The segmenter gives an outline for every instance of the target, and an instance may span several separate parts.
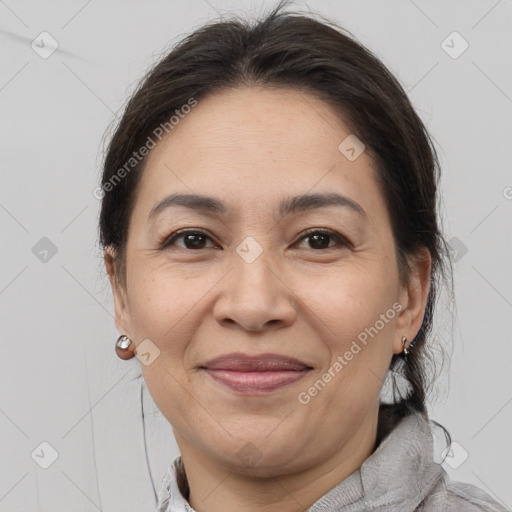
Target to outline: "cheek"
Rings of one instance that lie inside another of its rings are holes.
[[[350,337],[355,337],[366,328],[373,326],[380,317],[391,309],[395,298],[395,287],[392,280],[377,265],[372,268],[357,268],[357,266],[348,267],[338,271],[330,271],[320,278],[312,280],[306,276],[302,278],[304,294],[307,298],[306,307],[312,310],[321,321],[321,326],[323,330],[332,332],[335,338],[346,341]]]
[[[180,279],[176,279],[173,274],[159,272],[157,268],[156,270],[133,275],[129,307],[133,327],[139,340],[149,338],[162,349],[165,345],[165,351],[179,352],[183,348],[180,342],[181,334],[190,327],[191,312],[198,299]],[[173,343],[166,343],[172,337]]]
[[[185,358],[190,340],[196,327],[193,323],[195,298],[193,294],[187,297],[186,288],[180,280],[167,278],[165,274],[158,276],[153,272],[132,283],[137,286],[138,293],[133,295],[130,306],[130,312],[138,341],[149,339],[155,344],[157,357],[148,365],[143,364],[142,359],[140,366],[149,392],[158,408],[171,424],[179,426],[190,413],[190,395],[184,391],[190,387],[189,376],[186,371]],[[182,426],[186,430],[187,422]]]
[[[348,403],[362,400],[365,396],[369,401],[378,395],[392,356],[392,342],[396,334],[394,328],[398,305],[395,301],[394,284],[376,266],[373,272],[348,272],[326,277],[323,286],[316,285],[309,293],[317,324],[315,329],[320,335],[329,354],[328,361],[323,368],[321,380],[341,384],[332,386],[326,396],[327,402],[343,399]]]

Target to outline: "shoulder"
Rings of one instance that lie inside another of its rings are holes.
[[[447,512],[511,512],[506,508],[499,503],[486,492],[479,488],[471,484],[451,480],[446,473],[444,477],[432,490],[422,503],[417,509],[418,512],[436,512],[440,511]]]

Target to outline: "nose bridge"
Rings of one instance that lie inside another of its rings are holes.
[[[288,324],[292,321],[295,314],[294,302],[291,291],[286,285],[279,274],[281,266],[268,245],[264,248],[253,236],[247,236],[236,248],[233,256],[232,271],[214,309],[215,315],[219,322],[235,322],[249,330],[257,330],[262,328],[266,325],[283,324]]]
[[[267,307],[276,302],[282,292],[278,283],[276,259],[272,254],[272,250],[268,243],[264,248],[253,236],[248,236],[236,247],[236,255],[234,258],[234,278],[235,292],[241,302],[249,305],[251,301],[251,297],[263,307]],[[261,237],[258,238],[262,241]]]
[[[237,249],[238,257],[238,261],[235,257],[235,273],[237,277],[234,280],[237,292],[242,300],[246,300],[244,296],[259,296],[260,301],[268,302],[270,301],[274,302],[277,297],[281,292],[276,281],[279,282],[278,275],[276,268],[275,258],[269,257],[269,249],[265,250],[258,256],[254,258],[255,250],[252,246],[248,248],[249,243],[245,243]]]

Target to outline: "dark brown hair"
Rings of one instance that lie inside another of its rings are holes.
[[[393,379],[394,404],[381,404],[377,445],[402,418],[414,412],[426,413],[426,397],[431,382],[428,371],[433,365],[426,342],[433,326],[433,313],[440,282],[451,267],[446,243],[440,231],[437,215],[439,164],[431,138],[400,84],[383,63],[344,29],[329,20],[316,20],[310,15],[283,12],[286,1],[280,3],[265,17],[252,24],[235,17],[227,21],[216,21],[203,26],[181,41],[146,75],[129,101],[108,147],[103,169],[102,188],[106,185],[157,128],[193,98],[199,102],[210,93],[243,86],[287,87],[314,95],[328,103],[364,144],[374,160],[379,181],[391,219],[400,278],[405,282],[410,274],[409,259],[416,257],[420,248],[427,248],[432,258],[431,284],[423,322],[400,373],[409,383],[408,393],[404,394]],[[125,270],[125,251],[130,218],[136,196],[137,184],[144,169],[145,157],[103,196],[100,217],[100,242],[103,248],[110,246],[115,250],[116,275],[123,281]],[[393,355],[390,370],[396,370],[403,360],[401,355]]]

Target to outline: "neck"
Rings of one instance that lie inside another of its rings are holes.
[[[201,452],[175,431],[175,435],[186,471],[186,476],[190,490],[189,503],[197,512],[223,512],[227,510],[256,511],[269,512],[278,509],[282,512],[303,512],[331,489],[361,467],[362,463],[372,454],[376,446],[377,434],[378,411],[367,417],[356,433],[335,452],[323,458],[322,462],[303,471],[271,477],[255,477],[228,470]]]

